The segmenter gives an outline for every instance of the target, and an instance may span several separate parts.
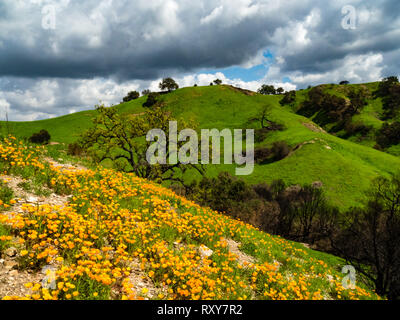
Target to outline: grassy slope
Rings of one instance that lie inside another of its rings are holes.
[[[29,255],[20,262],[19,268],[23,269],[30,265],[46,264],[47,250],[43,256],[43,248],[50,247],[56,251],[51,254],[62,258],[62,272],[57,273],[57,284],[73,284],[78,295],[76,299],[108,299],[115,279],[124,284],[127,279],[129,288],[131,270],[126,269],[128,258],[141,257],[141,274],[147,274],[147,282],[164,289],[164,298],[181,299],[336,299],[377,299],[376,295],[366,288],[362,277],[357,276],[357,289],[345,290],[342,286],[343,274],[340,269],[346,262],[334,256],[306,248],[303,244],[291,242],[262,232],[251,226],[193,203],[154,183],[126,174],[98,167],[94,171],[69,169],[51,166],[44,160],[40,149],[33,150],[13,141],[0,142],[0,169],[8,175],[15,175],[44,184],[54,192],[71,195],[70,202],[58,207],[28,205],[24,205],[24,210],[30,214],[0,215],[0,235],[8,236],[1,223],[9,224],[15,237],[25,240],[18,250],[26,249]],[[75,299],[63,290],[43,290],[32,296],[33,299]],[[242,258],[242,267],[221,238],[235,240],[240,250],[250,256]],[[133,282],[133,291],[123,284],[124,295],[135,298],[142,294]],[[198,250],[203,244],[213,250],[212,254],[208,259],[200,257]],[[0,247],[7,244],[0,238]],[[110,251],[114,254],[104,254]]]
[[[266,103],[274,105],[269,118],[285,125],[287,130],[270,134],[262,144],[267,145],[275,141],[284,140],[292,146],[318,138],[322,139],[313,144],[307,144],[291,156],[281,161],[270,164],[256,166],[253,174],[244,178],[253,183],[266,181],[267,182],[280,178],[291,184],[302,184],[317,181],[323,181],[328,196],[332,202],[344,208],[354,205],[358,205],[363,197],[363,191],[369,187],[371,179],[379,175],[386,175],[394,172],[399,167],[400,159],[365,146],[357,144],[320,132],[314,132],[302,124],[311,121],[292,112],[289,107],[282,108],[279,104],[280,96],[245,95],[227,86],[213,86],[210,87],[183,88],[162,97],[176,117],[190,118],[195,120],[201,128],[257,128],[257,123],[248,123]],[[58,118],[34,122],[12,123],[14,133],[18,136],[28,136],[32,133],[44,128],[50,132],[53,141],[69,143],[75,139],[76,134],[90,126],[90,119],[95,111],[87,111]],[[145,98],[118,105],[119,110],[123,113],[140,113],[145,110],[141,106]],[[209,175],[216,175],[221,171],[226,170],[234,173],[236,165],[214,165],[207,168]],[[308,90],[298,91],[298,101],[303,100]],[[373,119],[365,111],[361,116]]]

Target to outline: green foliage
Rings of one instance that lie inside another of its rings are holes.
[[[254,158],[256,163],[263,164],[270,163],[282,160],[283,159],[288,156],[291,150],[291,148],[289,147],[285,141],[275,141],[270,148],[266,147],[259,147],[255,149],[254,154]]]
[[[293,90],[285,93],[281,101],[280,99],[280,103],[283,107],[283,105],[288,105],[294,103],[296,99],[296,92],[297,91]]]
[[[343,257],[356,268],[358,272],[364,275],[373,283],[378,294],[389,297],[389,299],[400,299],[400,205],[399,201],[400,197],[400,175],[397,174],[389,179],[380,177],[375,180],[368,194],[368,201],[364,207],[360,208],[353,208],[346,213],[343,217],[343,221],[339,232],[333,238],[335,252]]]
[[[123,98],[123,102],[128,102],[132,100],[138,99],[140,95],[140,93],[136,91],[131,91]]]
[[[158,97],[161,95],[158,93],[152,92],[148,94],[146,102],[142,106],[148,108],[153,106],[157,104],[158,100]]]
[[[77,142],[72,143],[68,144],[67,154],[69,155],[76,156],[82,156],[85,152],[84,148]]]
[[[165,107],[161,106],[148,110],[142,115],[138,115],[124,116],[118,113],[116,107],[111,107],[107,108],[102,105],[96,107],[98,114],[94,121],[94,126],[83,134],[80,141],[80,145],[87,149],[97,162],[101,163],[106,160],[111,161],[114,166],[118,169],[125,172],[132,172],[140,177],[160,182],[167,180],[182,181],[180,174],[190,168],[195,168],[201,173],[201,169],[194,165],[172,164],[159,164],[151,165],[147,160],[147,151],[151,142],[147,141],[146,137],[148,132],[153,129],[158,129],[163,130],[166,134],[167,145],[166,156],[169,157],[169,122],[174,120],[169,112]],[[193,127],[193,123],[181,121],[180,124],[184,128],[189,127]]]
[[[288,187],[281,181],[275,181],[270,185],[264,184],[251,185],[225,172],[219,174],[217,178],[209,178],[205,177],[198,183],[194,183],[185,191],[186,196],[196,201],[203,206],[208,206],[215,210],[225,213],[251,224],[269,233],[280,235],[286,238],[315,244],[317,241],[326,240],[333,230],[337,223],[338,209],[329,205],[323,189],[310,185]]]
[[[369,187],[371,180],[379,175],[387,176],[400,166],[400,161],[397,157],[372,149],[376,145],[374,131],[380,129],[383,122],[378,118],[382,111],[381,98],[371,100],[367,99],[369,104],[352,117],[353,122],[374,127],[365,139],[360,140],[358,135],[347,137],[348,141],[337,137],[345,136],[345,131],[340,131],[336,137],[322,132],[310,130],[304,123],[314,125],[312,121],[318,122],[317,115],[310,115],[311,120],[294,113],[307,98],[309,90],[300,90],[296,92],[296,101],[291,105],[280,106],[279,102],[282,97],[270,95],[245,94],[225,85],[218,86],[200,86],[196,88],[183,88],[161,96],[159,100],[175,119],[192,119],[197,123],[199,128],[235,129],[240,128],[256,128],[256,142],[271,146],[274,141],[284,141],[293,148],[298,145],[318,138],[324,140],[311,144],[307,144],[282,161],[256,165],[253,174],[243,178],[248,182],[254,184],[262,182],[270,183],[277,179],[283,179],[290,184],[309,184],[315,181],[323,181],[328,200],[343,209],[360,204],[364,198],[363,191]],[[27,137],[43,128],[51,133],[53,141],[69,144],[76,141],[81,133],[95,125],[92,121],[98,113],[94,110],[76,113],[52,119],[30,122],[9,122],[10,130],[19,137]],[[147,109],[142,106],[148,97],[141,97],[135,100],[115,106],[117,113],[126,118],[144,113]],[[262,108],[267,104],[271,105],[267,119],[282,126],[283,130],[261,132],[259,121],[248,122],[257,116]],[[348,90],[353,87],[357,90],[363,86],[372,92],[377,90],[379,83],[368,83],[370,84],[324,87],[323,91],[346,98]],[[208,177],[216,177],[219,172],[227,171],[233,174],[237,165],[221,165],[204,166]],[[183,177],[187,183],[202,177],[195,170],[189,170]],[[61,150],[62,145],[45,147],[56,157],[65,157]],[[323,128],[328,132],[335,123],[330,123]],[[391,147],[386,151],[396,153],[397,148]],[[107,166],[112,163],[104,162]],[[332,147],[328,151],[327,146]]]
[[[14,195],[13,190],[9,187],[1,180],[0,181],[0,199],[3,204],[9,204],[12,199]],[[1,204],[0,205],[0,212],[2,208],[3,208]]]
[[[168,78],[164,78],[159,84],[159,88],[163,91],[166,89],[170,92],[179,88],[178,84],[175,81],[175,80],[169,77]]]
[[[43,129],[38,132],[39,133],[35,133],[29,138],[29,142],[37,144],[47,144],[50,140],[51,137],[47,130]]]
[[[391,124],[387,123],[384,123],[382,127],[379,131],[377,137],[377,142],[379,146],[383,148],[387,148],[393,145],[396,145],[400,143],[400,122],[396,121]]]
[[[5,236],[7,236],[6,237],[11,235],[10,228],[0,224],[0,237]],[[1,257],[4,250],[8,248],[10,244],[10,241],[6,240],[1,240],[0,238],[0,257]]]
[[[257,92],[264,95],[275,95],[277,92],[273,85],[269,85],[263,84],[258,90]]]

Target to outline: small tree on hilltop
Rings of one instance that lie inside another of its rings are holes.
[[[179,88],[179,86],[175,81],[175,80],[169,77],[168,78],[164,78],[159,84],[159,88],[163,91],[167,89],[168,91],[169,92],[170,92]]]
[[[217,79],[212,82],[216,85],[218,85],[222,84],[222,80],[218,79]]]
[[[272,95],[276,94],[276,91],[273,85],[267,85],[265,84],[260,87],[262,88],[259,88],[257,92],[264,95]]]

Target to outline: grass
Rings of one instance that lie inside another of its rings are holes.
[[[4,210],[9,206],[10,202],[13,198],[14,193],[12,189],[5,184],[1,179],[0,182],[0,213],[3,209]]]
[[[257,299],[379,299],[375,293],[359,280],[355,289],[344,289],[341,282],[344,275],[340,271],[345,262],[337,257],[311,250],[300,244],[267,234],[247,224],[202,207],[157,184],[138,178],[133,175],[97,167],[92,170],[69,170],[52,167],[44,160],[45,150],[41,148],[31,149],[11,139],[0,143],[0,169],[8,175],[14,175],[36,181],[60,194],[71,195],[69,202],[53,208],[50,204],[22,206],[23,212],[12,216],[0,215],[0,226],[8,225],[12,235],[20,239],[20,266],[39,271],[43,266],[57,262],[56,287],[52,289],[41,288],[40,283],[27,283],[33,292],[29,299],[141,299],[146,296],[146,291],[137,292],[130,278],[132,271],[148,277],[160,293],[152,299],[216,299],[220,300]],[[233,239],[239,243],[242,250],[254,258],[254,263],[241,265],[227,247],[225,239]],[[203,257],[198,249],[205,245],[213,251],[210,257]],[[140,271],[130,269],[134,260],[140,265]],[[120,288],[120,293],[112,296],[111,291]],[[7,299],[19,299],[24,297],[3,297]]]
[[[394,173],[400,165],[400,158],[371,148],[372,141],[347,141],[326,133],[314,132],[303,124],[313,122],[309,119],[298,115],[293,112],[306,97],[308,90],[297,91],[297,102],[292,106],[279,106],[280,96],[247,95],[228,86],[218,86],[183,88],[160,97],[177,118],[191,119],[197,123],[200,128],[216,129],[259,128],[259,123],[250,120],[267,104],[272,106],[269,119],[284,125],[286,130],[269,134],[261,145],[270,145],[275,141],[286,141],[291,147],[320,138],[315,144],[307,144],[291,156],[278,162],[260,165],[256,165],[253,174],[242,178],[252,183],[271,182],[275,179],[281,179],[290,184],[304,184],[316,181],[321,181],[331,202],[343,209],[358,205],[362,202],[365,190],[369,188],[372,180],[379,175],[386,176]],[[42,128],[49,131],[54,141],[66,144],[74,141],[79,133],[90,127],[94,111],[86,111],[52,119],[32,122],[10,123],[18,137],[26,137]],[[372,101],[357,118],[379,127],[380,121],[375,117],[379,113],[380,101]],[[122,114],[139,114],[144,112],[142,105],[146,98],[141,98],[116,106]],[[207,165],[207,175],[215,176],[222,171],[228,171],[234,174],[236,165]],[[62,158],[67,158],[62,149],[67,145],[49,146],[49,152]],[[345,94],[346,86],[326,85],[326,90],[341,95]],[[187,172],[186,180],[198,178],[194,172]],[[377,85],[377,83],[365,84],[372,92]],[[395,154],[399,154],[398,148],[394,147],[390,151]]]

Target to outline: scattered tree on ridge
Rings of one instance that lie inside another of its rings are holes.
[[[276,94],[276,91],[273,85],[269,85],[263,84],[258,90],[257,92],[264,95],[272,95]]]
[[[170,92],[179,88],[179,86],[175,81],[175,80],[169,77],[168,78],[164,78],[159,84],[159,88],[163,91],[167,89],[168,91],[169,92]]]

